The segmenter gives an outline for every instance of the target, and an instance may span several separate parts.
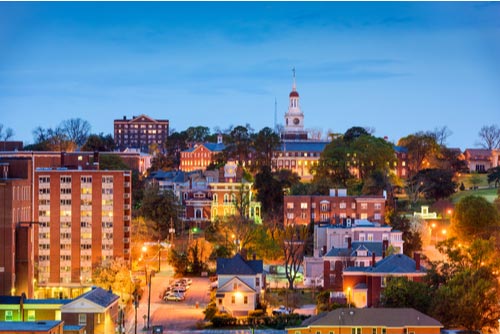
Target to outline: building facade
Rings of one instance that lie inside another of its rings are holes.
[[[339,308],[321,316],[311,318],[303,322],[300,327],[293,327],[287,328],[287,334],[308,334],[312,333],[319,334],[409,334],[439,334],[443,325],[436,320],[414,309],[408,308],[367,308],[363,309],[343,308]]]
[[[181,152],[180,157],[180,163],[179,170],[187,172],[198,170],[204,171],[209,165],[215,161],[216,155],[220,153],[224,150],[225,146],[222,140],[222,135],[219,135],[217,139],[217,143],[205,143],[197,144],[187,150]]]
[[[0,295],[14,295],[24,293],[29,297],[33,295],[33,287],[31,283],[34,277],[33,266],[33,247],[32,190],[32,164],[30,159],[4,159],[0,158],[0,276]]]
[[[164,150],[165,143],[169,133],[169,120],[155,120],[146,115],[143,114],[139,116],[134,116],[130,120],[125,116],[121,119],[114,120],[114,139],[116,146],[122,150],[129,148],[133,148],[138,149],[142,152],[148,152],[151,144],[156,144],[160,150]]]
[[[286,224],[299,224],[306,225],[311,222],[320,223],[339,224],[341,220],[346,218],[355,219],[369,220],[373,222],[384,223],[385,203],[386,199],[382,196],[348,196],[346,189],[330,189],[330,196],[318,195],[304,195],[284,196],[284,220]]]
[[[38,264],[36,278],[40,296],[52,298],[63,297],[74,297],[81,287],[91,285],[93,266],[107,260],[119,257],[128,261],[130,256],[131,188],[131,171],[70,170],[65,168],[36,168],[34,186],[35,222],[35,258]]]
[[[247,260],[237,253],[233,258],[218,258],[216,271],[218,282],[216,297],[216,303],[219,311],[225,311],[235,316],[247,316],[249,312],[255,310],[258,304],[264,298],[266,283],[262,260],[257,260],[254,258],[251,260]]]

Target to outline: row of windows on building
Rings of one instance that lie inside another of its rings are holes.
[[[343,218],[348,218],[347,213],[339,213],[338,215],[334,215],[332,216],[328,213],[321,213],[319,216],[319,221],[324,222],[325,222],[329,221],[331,217],[332,218],[338,217],[342,219]],[[314,212],[309,215],[305,212],[301,212],[297,217],[299,217],[302,219],[307,219],[316,220],[317,216]],[[367,213],[360,213],[358,218],[357,216],[356,213],[352,213],[350,218],[354,219],[359,218],[360,219],[368,219],[369,217]],[[292,212],[288,212],[286,216],[289,220],[295,219],[296,215]],[[374,213],[373,218],[375,220],[380,220],[382,217],[380,213]]]
[[[51,177],[49,176],[39,176],[39,183],[42,184],[49,184],[50,182]],[[72,176],[60,176],[60,182],[63,183],[71,183],[72,181]],[[92,183],[92,176],[81,176],[80,179],[81,183]],[[102,183],[113,183],[113,176],[102,176]]]
[[[330,207],[334,208],[336,207],[336,203],[325,202],[323,203],[324,202],[320,203],[320,211],[330,211]],[[360,209],[365,210],[369,209],[368,208],[368,203],[364,202],[361,202],[359,206],[360,206]],[[374,209],[377,210],[381,210],[383,204],[379,203],[374,203]],[[308,203],[306,202],[301,202],[300,204],[300,208],[303,209],[308,209]],[[346,209],[347,207],[347,203],[345,202],[340,202],[339,204],[339,208],[342,209]],[[287,209],[294,209],[295,203],[293,202],[288,202],[287,205]],[[356,203],[352,201],[351,205],[351,209],[356,209]],[[311,203],[311,208],[314,209],[316,208],[316,203],[312,202],[314,203]]]
[[[137,129],[139,128],[144,129],[148,128],[151,129],[155,128],[160,129],[165,128],[165,129],[169,126],[165,124],[121,124],[115,124],[115,127],[127,129],[129,128],[132,129]]]
[[[372,330],[372,334],[387,334],[387,329],[384,327],[379,328],[373,327]],[[362,332],[362,328],[360,327],[352,327],[351,330],[351,334],[361,334]],[[410,333],[406,327],[405,330],[404,334],[415,334],[415,332],[410,330]],[[319,330],[318,330],[313,334],[323,334],[325,333]],[[335,334],[335,330],[332,330],[327,333],[331,334]],[[301,331],[295,331],[295,334],[301,334]]]

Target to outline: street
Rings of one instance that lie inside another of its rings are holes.
[[[151,285],[150,316],[150,327],[149,331],[144,330],[147,322],[148,306],[148,288],[146,286],[137,311],[137,333],[151,333],[152,327],[158,325],[163,325],[164,331],[168,330],[172,334],[172,330],[179,331],[188,332],[196,328],[196,322],[204,318],[203,310],[204,310],[209,301],[209,278],[193,277],[191,287],[187,292],[185,300],[180,302],[170,301],[165,301],[161,298],[164,290],[174,279],[171,267],[162,264],[162,271],[158,273],[152,278]],[[125,325],[125,333],[135,333],[135,315],[133,307],[127,314]]]

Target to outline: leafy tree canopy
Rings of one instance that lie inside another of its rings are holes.
[[[477,238],[487,239],[493,234],[497,233],[500,226],[498,214],[495,206],[487,201],[485,198],[478,196],[466,196],[459,201],[455,207],[452,217],[452,222],[451,227],[454,234],[461,242],[470,242]]]

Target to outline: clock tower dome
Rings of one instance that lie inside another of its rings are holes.
[[[284,130],[281,137],[285,140],[307,140],[307,133],[304,129],[304,115],[300,108],[299,99],[299,94],[296,89],[295,68],[293,70],[293,83],[292,90],[289,95],[289,101],[288,110],[285,114],[285,121]]]

